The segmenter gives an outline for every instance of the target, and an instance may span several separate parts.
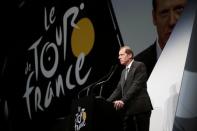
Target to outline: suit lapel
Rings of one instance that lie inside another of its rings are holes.
[[[125,83],[125,78],[124,80],[125,76],[125,71],[127,70],[124,69],[121,75],[121,86],[123,87]]]
[[[133,77],[135,69],[135,63],[136,65],[135,61],[134,61],[131,66],[127,77],[126,81],[129,80],[131,80]]]
[[[125,81],[124,76],[126,69],[123,70],[121,77],[121,83],[122,93],[122,97],[124,94],[124,90],[126,89],[123,89],[127,87],[125,87],[128,80],[129,80],[129,81],[133,79],[133,77],[135,69],[135,63],[136,65],[135,60],[132,64],[128,73],[127,79]]]

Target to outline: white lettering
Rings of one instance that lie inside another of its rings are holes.
[[[31,113],[30,102],[29,98],[31,93],[34,88],[35,87],[30,87],[30,82],[31,78],[34,73],[33,71],[32,74],[31,72],[27,80],[26,89],[25,93],[23,97],[26,98],[27,107],[28,109],[28,113],[31,119]]]
[[[53,91],[51,87],[51,82],[49,82],[47,90],[45,97],[45,100],[44,105],[46,109],[50,104],[53,96],[54,96]]]
[[[41,92],[39,87],[36,87],[35,92],[35,110],[37,113],[37,107],[41,110],[43,111],[43,109],[41,105]]]
[[[47,42],[44,46],[41,52],[40,65],[42,73],[46,78],[48,78],[52,77],[57,69],[59,57],[57,46],[53,43],[51,43]],[[49,48],[52,48],[55,53],[55,61],[53,66],[50,70],[46,70],[46,68],[44,66],[44,60],[43,62],[44,53],[46,50],[46,53]]]
[[[76,79],[78,84],[81,85],[82,85],[86,82],[91,70],[90,68],[88,72],[84,77],[84,78],[81,79],[79,73],[80,69],[81,70],[84,63],[85,55],[84,53],[81,53],[78,58],[76,63],[75,72]]]

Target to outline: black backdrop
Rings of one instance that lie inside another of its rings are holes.
[[[118,64],[118,50],[123,44],[121,37],[113,11],[111,1],[107,0],[102,1],[80,0],[41,0],[37,1],[31,0],[19,0],[15,3],[11,3],[7,2],[4,6],[9,8],[3,11],[5,12],[2,20],[4,22],[3,37],[4,42],[1,45],[1,82],[0,91],[1,100],[8,102],[8,125],[11,130],[25,130],[52,129],[53,124],[57,119],[70,117],[72,100],[78,96],[78,92],[87,87],[95,87],[89,85],[94,85],[103,80],[107,79],[109,72]],[[74,56],[71,44],[72,32],[74,29],[72,22],[76,23],[84,18],[88,18],[92,23],[94,31],[94,41],[93,46],[88,54],[79,56],[78,57]],[[110,80],[104,85],[103,96],[107,97],[115,87],[119,78],[120,71],[122,67],[118,65],[118,68]],[[78,67],[78,79],[76,73],[76,67]]]

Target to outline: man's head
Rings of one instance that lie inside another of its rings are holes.
[[[120,48],[119,53],[119,57],[118,57],[120,61],[121,64],[126,66],[127,65],[132,61],[134,55],[133,52],[129,46],[124,46]]]
[[[152,9],[153,22],[156,27],[158,35],[158,39],[161,49],[163,49],[173,29],[181,14],[182,13],[187,1],[188,0],[153,0],[153,11]]]

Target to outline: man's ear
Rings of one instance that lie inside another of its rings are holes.
[[[129,58],[132,59],[133,59],[133,58],[132,54],[129,54]]]

